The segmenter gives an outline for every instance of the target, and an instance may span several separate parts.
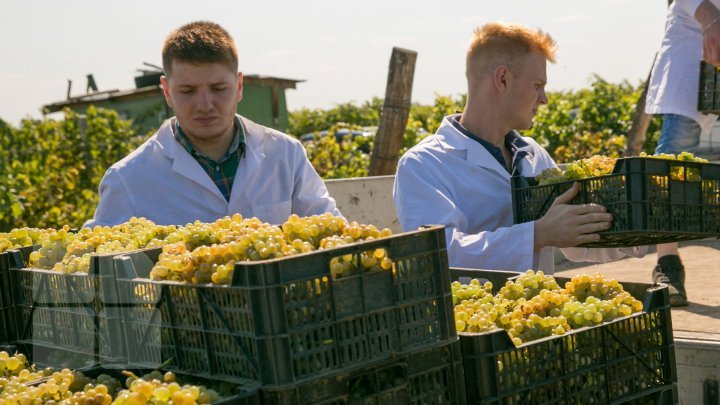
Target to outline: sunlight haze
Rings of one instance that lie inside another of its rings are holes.
[[[464,55],[474,28],[488,22],[500,20],[538,27],[550,33],[559,44],[558,63],[548,67],[548,90],[575,89],[587,86],[592,72],[613,83],[627,79],[634,85],[646,77],[662,38],[667,3],[663,1],[632,0],[560,1],[505,0],[501,1],[369,1],[357,2],[317,1],[147,1],[131,0],[119,2],[78,0],[66,1],[6,1],[0,22],[0,118],[17,126],[23,117],[41,118],[40,106],[65,99],[68,79],[73,81],[72,96],[85,94],[86,75],[92,73],[100,90],[134,88],[133,78],[144,61],[161,66],[160,50],[165,36],[173,29],[193,20],[211,20],[225,27],[235,39],[238,47],[241,71],[250,74],[305,80],[294,90],[287,90],[288,109],[327,108],[342,102],[361,102],[384,95],[392,46],[418,51],[413,90],[413,102],[431,103],[435,94],[456,95],[465,92]]]

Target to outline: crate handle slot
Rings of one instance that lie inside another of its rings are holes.
[[[602,329],[612,337],[626,349],[646,367],[648,371],[652,372],[664,384],[668,383],[658,372],[643,359],[633,350],[624,342],[612,331],[608,328]]]
[[[198,289],[198,297],[204,301],[209,307],[209,308],[220,321],[225,329],[226,329],[242,352],[245,357],[250,363],[255,374],[255,376],[259,378],[260,374],[259,367],[254,357],[250,355],[238,337],[234,334],[232,334],[232,330],[229,323],[223,315],[216,303],[208,296],[204,289]],[[205,346],[209,348],[209,345]]]

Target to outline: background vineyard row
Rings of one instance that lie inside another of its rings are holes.
[[[120,119],[115,111],[90,107],[81,121],[75,112],[66,110],[64,120],[23,120],[18,128],[0,121],[0,232],[21,226],[44,227],[59,227],[66,224],[76,228],[93,215],[98,198],[97,187],[106,169],[146,140],[152,133],[137,133],[130,121]],[[524,133],[537,139],[559,163],[598,154],[618,157],[622,154],[641,87],[625,82],[617,84],[609,83],[597,76],[593,76],[587,89],[548,93],[549,104],[539,111],[534,127]],[[346,137],[338,141],[334,136],[319,136],[314,141],[307,143],[308,157],[323,178],[363,177],[367,175],[373,136]],[[290,113],[288,132],[295,136],[326,130],[332,135],[341,129],[359,129],[365,127],[375,127],[379,124],[383,101],[377,97],[367,102],[340,104],[330,109],[301,109]],[[432,105],[413,104],[404,136],[403,151],[435,131],[445,115],[462,111],[466,97],[437,95]],[[654,118],[649,128],[645,150],[652,154],[659,132],[659,120]]]

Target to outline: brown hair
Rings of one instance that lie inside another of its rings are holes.
[[[162,50],[162,59],[165,76],[170,76],[172,60],[196,64],[217,63],[223,63],[235,72],[238,72],[238,57],[236,45],[229,33],[218,24],[207,21],[199,21],[186,24],[171,32],[165,40]]]
[[[539,52],[550,62],[555,63],[556,43],[550,35],[539,29],[531,29],[519,24],[493,22],[476,29],[467,53],[466,64],[466,74],[470,74],[474,70],[481,73],[500,64],[505,64],[511,67],[515,63],[520,62],[523,57],[532,52]]]

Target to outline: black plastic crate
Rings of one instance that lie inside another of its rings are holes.
[[[39,351],[45,352],[44,348],[66,353],[52,353],[47,364],[52,365],[52,358],[74,356],[85,358],[89,357],[99,364],[124,362],[127,358],[122,322],[122,316],[119,304],[113,259],[117,254],[93,255],[88,273],[65,274],[55,271],[20,267],[24,264],[18,251],[10,260],[10,273],[13,287],[13,302],[15,310],[15,320],[18,342]]]
[[[281,259],[237,263],[231,286],[152,281],[140,278],[118,280],[119,289],[125,298],[124,320],[130,363],[141,367],[154,367],[169,358],[175,359],[172,367],[198,375],[231,381],[259,380],[264,387],[292,384],[347,370],[415,350],[432,347],[456,339],[445,243],[444,227],[435,227],[390,237]],[[384,248],[395,265],[391,271],[365,272],[337,279],[332,278],[329,265],[332,258],[350,255],[359,260],[361,253]],[[116,258],[116,266],[120,275],[147,277],[155,260],[143,252]]]
[[[705,163],[637,157],[618,159],[612,174],[579,180],[580,191],[573,204],[595,203],[605,206],[614,218],[612,228],[600,234],[600,241],[580,245],[587,247],[624,247],[674,242],[720,236],[720,164]],[[533,221],[543,216],[553,203],[554,199],[569,189],[575,181],[536,186],[533,179],[515,175],[512,179],[513,214],[515,224]]]
[[[0,253],[0,306],[5,307],[13,306],[12,293],[13,295],[13,285],[11,282],[10,271],[9,271],[11,262],[15,264],[14,254],[12,250]],[[18,250],[22,257],[23,263],[27,264],[29,259],[29,255],[32,251],[34,247],[24,247],[19,249]]]
[[[467,400],[469,404],[501,404],[590,403],[590,399],[599,404],[624,403],[646,403],[677,404],[677,374],[667,286],[635,283],[622,283],[624,289],[639,299],[643,298],[643,311],[600,325],[573,330],[566,334],[530,341],[516,348],[504,330],[484,333],[459,333],[462,348]],[[488,280],[490,271],[476,271],[472,273],[451,269],[453,279],[471,276]],[[556,277],[558,284],[562,285],[571,279]],[[496,291],[504,284],[496,281],[493,286]]]
[[[710,114],[720,114],[720,76],[717,69],[714,65],[701,61],[700,64],[700,72],[698,92],[698,98],[697,107],[699,112]]]
[[[10,306],[6,307],[0,305],[0,345],[6,345],[15,343],[17,339],[16,328],[15,329],[14,307]]]
[[[333,404],[460,404],[465,402],[463,381],[462,362],[458,341],[443,346],[412,353],[395,359],[382,361],[352,372],[344,372],[309,382],[271,389],[260,389],[263,405],[292,405],[302,403],[320,404],[324,405]]]

